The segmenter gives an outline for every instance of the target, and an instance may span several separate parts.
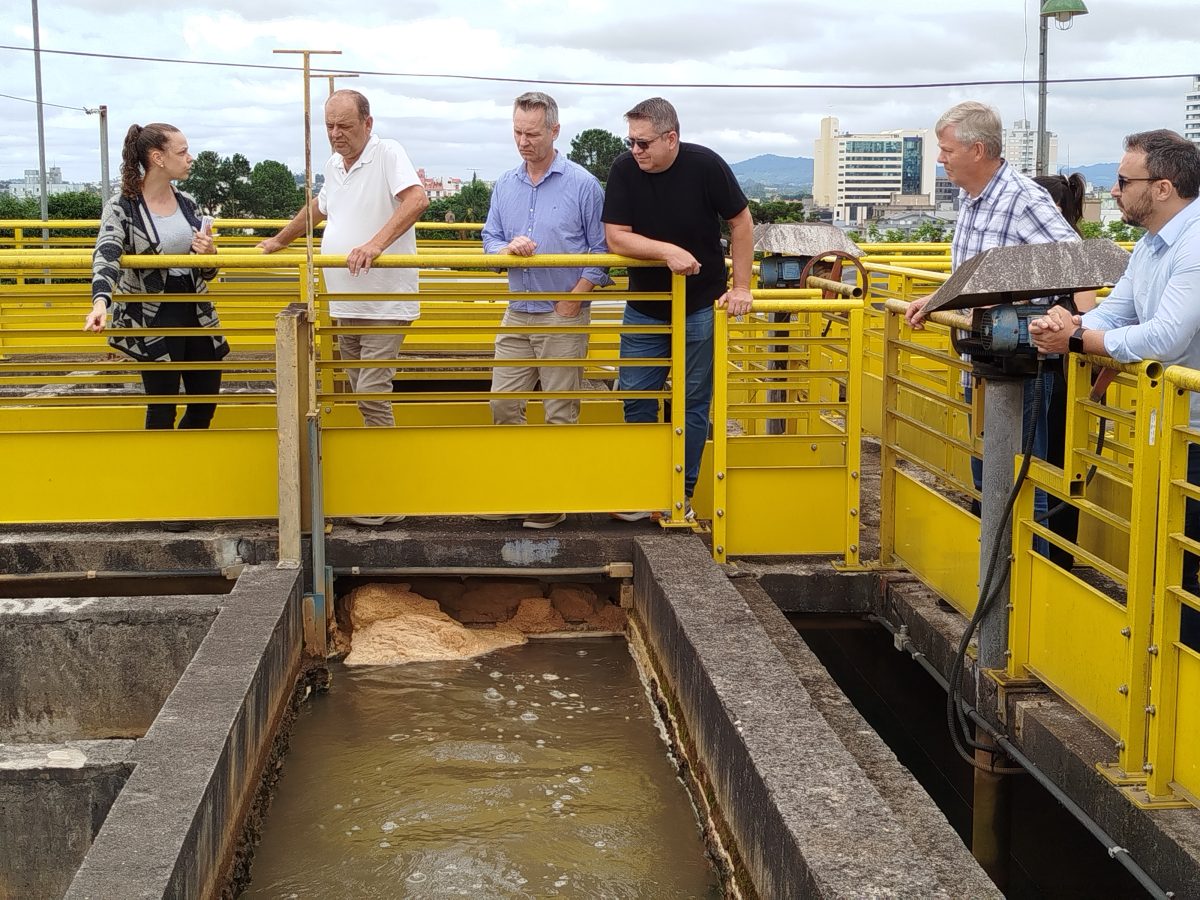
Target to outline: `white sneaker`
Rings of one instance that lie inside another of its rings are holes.
[[[547,513],[545,514],[534,514],[524,517],[523,527],[533,529],[542,530],[552,528],[566,520],[566,513]]]
[[[661,511],[646,511],[616,512],[610,513],[611,517],[620,521],[633,522],[651,519],[656,521],[671,518],[669,509]],[[691,523],[697,519],[691,503],[691,498],[687,497],[682,517]]]
[[[404,515],[381,515],[379,516],[352,516],[348,518],[349,522],[356,525],[366,527],[377,527],[397,523],[402,521],[407,517]]]
[[[610,513],[611,517],[618,520],[628,522],[634,522],[652,518],[661,515],[660,513],[642,510],[644,511],[620,512],[614,512]]]

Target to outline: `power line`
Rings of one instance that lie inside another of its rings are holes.
[[[694,83],[672,82],[618,82],[438,73],[340,69],[311,69],[314,75],[349,74],[364,76],[391,77],[587,87],[758,90],[894,90],[939,89],[962,87],[1037,85],[1038,81],[1024,78],[912,83]],[[42,48],[41,53],[114,60],[291,72],[302,71],[301,67],[278,65],[136,56],[67,50],[50,50]],[[1100,76],[1048,79],[1047,84],[1115,83],[1193,78],[1194,72],[1171,74]],[[31,53],[33,48],[0,44],[0,49]]]
[[[85,112],[89,111],[84,107],[67,106],[43,101],[42,105],[68,110]],[[38,100],[0,93],[0,97],[12,100],[36,104]]]

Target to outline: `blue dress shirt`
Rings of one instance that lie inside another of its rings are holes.
[[[556,152],[551,167],[536,186],[531,182],[524,162],[502,175],[493,188],[490,207],[482,235],[485,253],[502,253],[514,237],[525,235],[536,243],[536,254],[579,254],[607,252],[601,215],[604,193],[597,179],[585,169]],[[582,277],[598,287],[612,283],[605,269],[598,267],[572,267],[568,268],[514,268],[509,270],[509,292],[559,292],[567,295]],[[553,301],[516,301],[511,302],[512,309],[524,312],[541,313],[554,311]]]

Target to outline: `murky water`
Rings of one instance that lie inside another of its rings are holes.
[[[695,813],[674,770],[625,642],[618,638],[537,641],[466,662],[423,663],[391,668],[335,669],[332,691],[307,703],[296,724],[291,747],[253,864],[253,880],[243,897],[269,898],[449,897],[502,898],[720,898],[720,883],[704,852]]]

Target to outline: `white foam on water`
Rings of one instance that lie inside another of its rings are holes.
[[[541,676],[542,680],[547,681],[555,681],[559,680],[559,676],[555,674],[551,673],[543,673]]]
[[[539,718],[537,714],[530,711],[522,713],[520,717],[522,721],[531,722],[538,721]]]

